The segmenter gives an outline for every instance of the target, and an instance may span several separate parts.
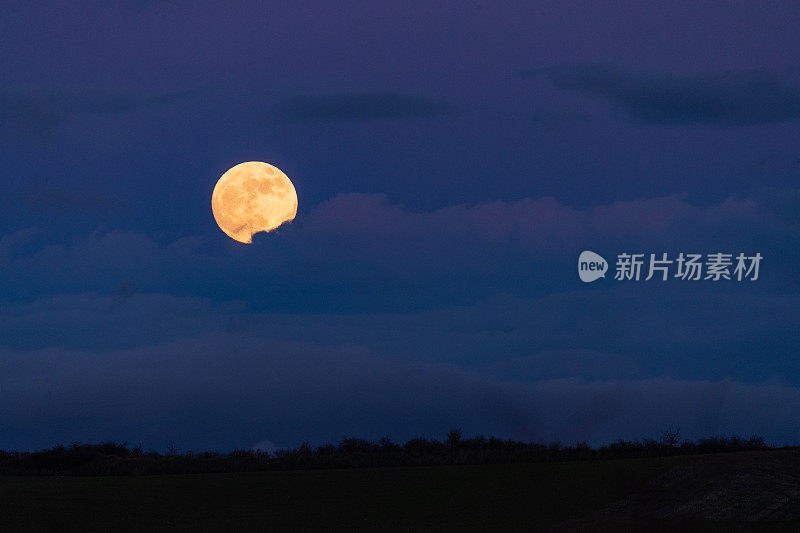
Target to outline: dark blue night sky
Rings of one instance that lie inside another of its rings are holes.
[[[800,283],[800,6],[794,3],[465,1],[287,2],[162,0],[30,2],[5,0],[0,24],[0,449],[29,449],[76,441],[117,440],[162,449],[172,440],[179,449],[277,447],[337,441],[343,437],[441,437],[449,428],[516,439],[594,443],[657,436],[664,428],[680,426],[684,437],[761,434],[772,444],[800,443]],[[210,194],[223,171],[251,159],[277,165],[294,181],[300,204],[296,221],[243,246],[220,232],[211,213]],[[614,280],[614,260],[621,253],[761,253],[758,281]],[[597,251],[612,263],[610,276],[587,285],[577,277],[577,257],[583,249]]]

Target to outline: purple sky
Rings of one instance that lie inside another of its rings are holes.
[[[159,0],[34,3],[10,0],[0,21],[0,156],[4,168],[0,191],[0,448],[36,448],[70,441],[123,440],[163,449],[170,440],[182,449],[251,447],[267,441],[281,447],[358,437],[441,437],[449,428],[510,438],[597,442],[656,436],[668,426],[681,426],[685,437],[756,433],[775,443],[800,442],[793,420],[800,405],[800,288],[795,270],[800,262],[800,73],[800,7],[794,4],[694,2],[392,2],[227,2]],[[224,170],[247,159],[271,162],[293,179],[301,204],[296,222],[243,247],[216,228],[209,205],[212,188]],[[758,282],[580,282],[575,272],[577,255],[587,248],[613,260],[619,252],[759,252],[765,257]]]

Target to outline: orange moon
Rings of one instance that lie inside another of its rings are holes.
[[[294,219],[297,211],[298,201],[295,189],[291,181],[280,169],[263,162],[246,162],[234,166],[223,174],[215,186],[212,196],[212,211],[215,219],[221,230],[234,240],[243,243],[252,243],[252,235],[259,232],[269,232]]]

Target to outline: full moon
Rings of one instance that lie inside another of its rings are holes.
[[[246,162],[234,166],[223,174],[215,186],[212,196],[212,209],[214,217],[221,230],[234,240],[243,243],[252,243],[252,235],[259,232],[269,232],[294,219],[297,211],[298,201],[295,189],[291,181],[280,169],[263,162]]]

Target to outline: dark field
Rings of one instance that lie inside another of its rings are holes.
[[[306,470],[183,475],[96,477],[54,477],[0,476],[0,530],[238,530],[510,530],[679,530],[800,530],[800,451],[782,450],[652,458],[528,464]]]

